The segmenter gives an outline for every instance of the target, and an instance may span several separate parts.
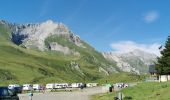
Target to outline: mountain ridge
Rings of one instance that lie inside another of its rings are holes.
[[[37,24],[12,24],[5,21],[0,21],[0,56],[1,54],[0,61],[0,70],[5,70],[12,77],[7,79],[10,79],[3,82],[14,82],[14,83],[18,82],[23,83],[27,82],[31,83],[40,82],[68,82],[89,81],[93,81],[99,79],[112,73],[119,72],[119,70],[114,63],[106,60],[101,53],[97,51],[87,43],[80,39],[80,37],[76,35],[62,24],[61,25],[51,21],[44,22]],[[0,76],[0,80],[4,80],[4,78]],[[47,28],[51,25],[54,27]]]
[[[103,56],[107,59],[111,61],[116,62],[118,67],[123,71],[127,72],[131,72],[139,74],[146,73],[148,73],[149,66],[154,64],[156,61],[157,56],[155,54],[151,54],[141,50],[136,49],[130,52],[124,53],[112,53],[114,52],[107,53],[103,53]]]

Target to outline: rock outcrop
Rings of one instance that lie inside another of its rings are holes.
[[[116,62],[118,67],[121,68],[119,69],[125,72],[131,72],[139,74],[144,73],[148,73],[148,66],[154,64],[154,63],[156,60],[157,56],[153,54],[147,53],[143,51],[139,50],[134,50],[134,51],[127,53],[121,54],[111,53],[113,52],[107,53],[103,53],[103,56],[107,59],[113,62]]]
[[[47,49],[44,42],[47,37],[55,35],[62,36],[64,37],[78,46],[82,46],[82,44],[79,36],[76,35],[67,28],[64,24],[60,23],[56,23],[50,20],[47,21],[42,23],[32,24],[13,24],[12,38],[13,42],[19,45],[21,44],[27,48],[36,48],[43,51],[43,50]],[[59,50],[56,48],[51,48],[54,50]],[[58,47],[57,45],[56,47]]]

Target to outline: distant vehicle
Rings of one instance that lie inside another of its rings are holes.
[[[124,84],[124,88],[126,87],[130,87],[129,86],[128,84]]]
[[[23,86],[22,90],[26,91],[31,90],[33,89],[31,84],[23,84]]]
[[[98,83],[87,83],[86,86],[89,87],[95,87],[99,85]]]
[[[18,98],[17,93],[11,90],[7,87],[0,87],[0,100],[19,100],[19,96]]]
[[[119,88],[125,88],[129,86],[128,84],[122,83],[116,83],[115,85]]]
[[[73,88],[79,88],[84,84],[82,83],[72,83],[71,86]]]
[[[55,83],[55,84],[54,88],[57,89],[67,88],[69,85],[68,83]]]
[[[11,89],[9,89],[17,93],[22,93],[22,87],[15,87]]]
[[[55,84],[53,83],[49,83],[51,84],[46,84],[46,89],[54,89]]]
[[[116,83],[115,85],[119,88],[123,88],[124,87],[124,83]]]
[[[13,89],[15,87],[22,87],[20,85],[16,84],[12,84],[8,85],[9,90],[10,89]]]
[[[42,88],[43,87],[39,84],[33,84],[33,89],[36,90],[41,90]]]

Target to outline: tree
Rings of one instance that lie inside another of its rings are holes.
[[[170,36],[168,36],[168,38],[165,44],[165,48],[162,48],[164,49],[160,51],[161,55],[162,56],[158,57],[158,62],[156,64],[156,69],[158,74],[161,75],[165,75],[170,74]]]

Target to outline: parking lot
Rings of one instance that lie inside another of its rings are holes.
[[[107,91],[103,90],[103,87],[99,86],[101,87],[86,88],[86,89],[70,92],[45,92],[44,94],[42,93],[34,93],[33,96],[32,100],[90,100],[90,96],[98,93],[103,93]],[[29,98],[28,94],[19,94],[19,96],[20,100],[29,100]]]

